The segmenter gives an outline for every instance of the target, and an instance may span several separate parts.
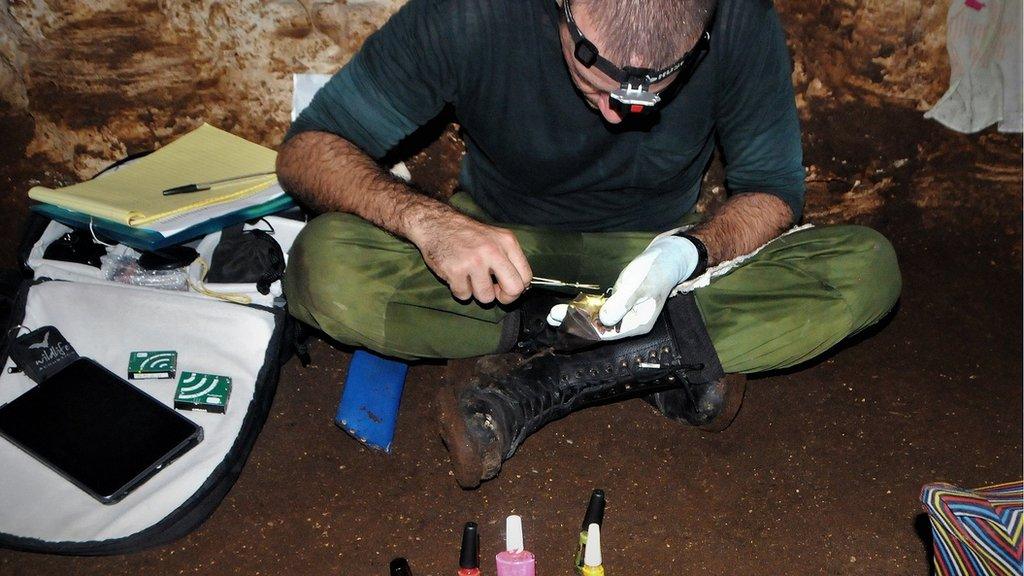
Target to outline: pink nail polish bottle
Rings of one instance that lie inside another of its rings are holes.
[[[521,516],[511,515],[506,518],[506,550],[496,555],[497,576],[535,576],[535,558],[532,553],[524,549],[524,543]]]

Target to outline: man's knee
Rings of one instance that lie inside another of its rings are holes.
[[[322,330],[334,338],[348,344],[363,345],[379,337],[383,328],[376,319],[383,319],[383,310],[394,286],[373,271],[381,261],[380,255],[389,253],[382,244],[401,242],[359,217],[347,214],[329,213],[320,216],[309,222],[297,239],[291,250],[284,280],[284,288],[291,313],[300,320]]]
[[[843,296],[850,310],[853,331],[857,331],[878,321],[890,311],[898,299],[902,288],[902,282],[895,250],[890,242],[878,232],[868,227],[852,225],[834,227],[842,250],[842,255],[835,267],[834,286]]]
[[[343,239],[339,238],[339,231],[345,228],[346,220],[359,219],[353,216],[333,213],[322,215],[310,221],[298,236],[289,254],[289,262],[285,274],[284,289],[292,307],[301,306],[305,308],[328,299],[339,289],[337,280],[348,276],[343,266],[354,259],[345,257],[346,248]]]

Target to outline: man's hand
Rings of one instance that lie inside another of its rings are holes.
[[[473,298],[484,304],[497,300],[505,305],[517,299],[529,285],[532,278],[532,270],[513,233],[507,229],[487,225],[454,211],[445,211],[422,218],[409,237],[420,250],[425,262],[449,287],[454,297],[464,301]]]
[[[676,236],[668,236],[655,240],[638,256],[623,269],[614,285],[612,295],[603,305],[599,314],[599,321],[607,327],[619,326],[602,334],[602,340],[613,340],[647,333],[654,324],[673,288],[692,274],[698,263],[698,252],[691,240]],[[559,325],[567,312],[563,304],[551,309],[547,322],[553,325]]]

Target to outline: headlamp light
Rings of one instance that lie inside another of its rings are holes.
[[[621,84],[620,88],[610,93],[610,104],[622,114],[643,114],[653,111],[655,107],[661,100],[659,95],[649,90],[649,84],[644,76],[634,75]],[[636,69],[626,68],[627,73]]]

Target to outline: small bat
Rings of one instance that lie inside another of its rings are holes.
[[[28,349],[48,348],[49,346],[48,339],[50,335],[50,332],[46,332],[42,341],[38,343],[32,344],[28,346]]]

